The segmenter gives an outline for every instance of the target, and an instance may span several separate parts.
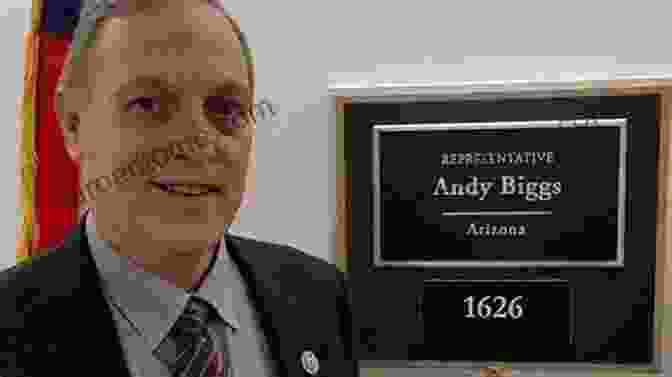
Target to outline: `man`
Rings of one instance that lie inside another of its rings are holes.
[[[262,242],[227,233],[242,201],[254,133],[254,72],[247,44],[236,23],[220,5],[201,0],[138,0],[115,4],[86,2],[81,15],[70,58],[64,68],[61,94],[56,103],[68,153],[79,165],[88,210],[63,244],[29,263],[0,272],[0,294],[3,300],[0,328],[0,376],[44,376],[99,375],[144,377],[191,376],[263,377],[268,376],[357,376],[349,302],[344,277],[334,266],[291,247]],[[168,144],[170,157],[141,169],[130,168],[149,150],[166,150]],[[197,149],[183,140],[199,140]]]

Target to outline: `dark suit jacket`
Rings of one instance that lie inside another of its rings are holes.
[[[0,273],[0,377],[70,376],[83,375],[130,376],[112,314],[102,292],[97,269],[91,255],[82,222],[61,245],[28,263],[14,266]],[[348,293],[343,275],[333,265],[290,247],[227,235],[227,250],[240,269],[249,289],[254,306],[260,314],[262,328],[269,342],[271,357],[276,361],[278,376],[296,377],[311,376],[303,369],[300,358],[303,351],[311,350],[320,362],[317,376],[344,377],[359,375],[353,354],[355,332],[352,326]]]

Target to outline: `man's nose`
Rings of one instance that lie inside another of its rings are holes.
[[[173,119],[173,126],[171,131],[180,136],[171,138],[175,142],[186,141],[185,145],[188,148],[180,148],[185,153],[179,153],[181,159],[188,157],[203,159],[216,157],[217,154],[222,152],[218,146],[221,142],[221,138],[226,136],[218,132],[218,131],[207,116],[204,105],[204,100],[195,98],[190,100],[185,104],[181,108],[178,116]]]

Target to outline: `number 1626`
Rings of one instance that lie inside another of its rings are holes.
[[[477,318],[488,319],[492,318],[499,319],[519,319],[523,317],[524,312],[522,304],[523,296],[517,296],[509,301],[503,296],[485,296],[476,302],[476,298],[473,296],[469,296],[464,301],[466,304],[467,313],[465,314],[465,318]]]

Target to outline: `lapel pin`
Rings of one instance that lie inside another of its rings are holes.
[[[301,359],[301,363],[305,371],[314,376],[319,370],[319,362],[317,358],[313,352],[307,350],[302,352]]]

